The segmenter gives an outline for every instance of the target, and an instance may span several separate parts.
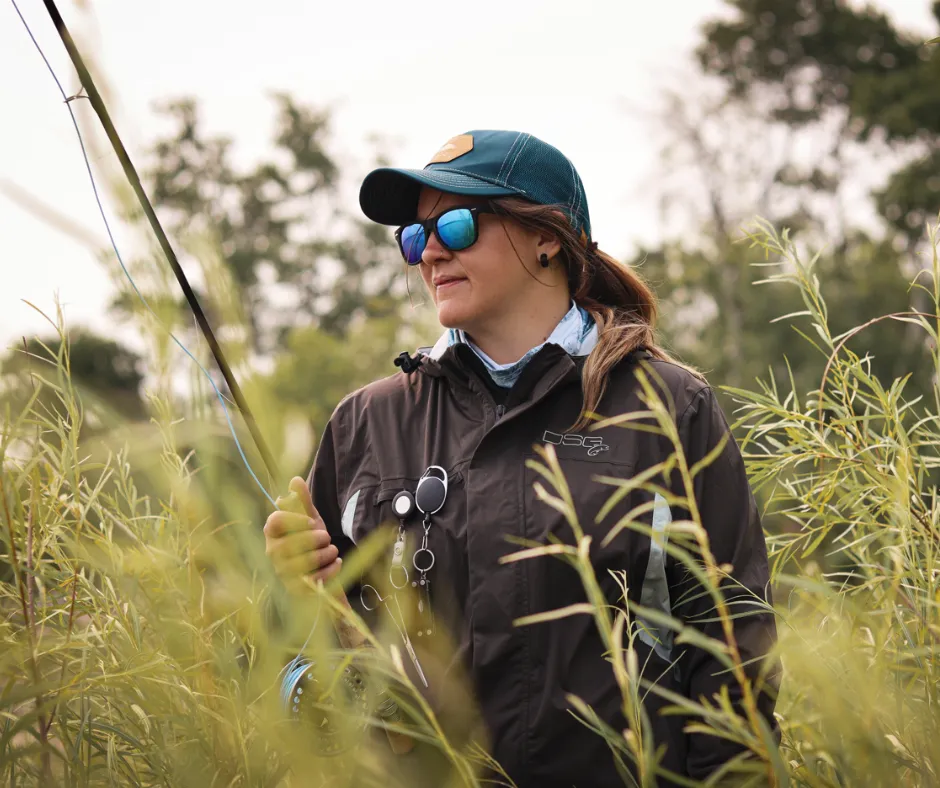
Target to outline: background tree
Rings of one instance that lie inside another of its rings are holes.
[[[344,172],[331,152],[328,114],[281,94],[275,96],[277,119],[271,155],[242,172],[232,163],[230,139],[204,135],[195,100],[179,99],[162,107],[176,129],[154,145],[150,175],[155,204],[172,235],[180,239],[204,285],[199,295],[216,326],[229,328],[227,345],[238,359],[241,349],[232,332],[247,329],[246,348],[258,363],[243,368],[246,377],[263,368],[272,371],[260,385],[283,406],[301,413],[316,437],[342,395],[373,379],[395,371],[392,361],[396,351],[418,344],[412,326],[425,320],[427,312],[411,310],[404,267],[387,229],[336,208]]]
[[[940,208],[923,175],[924,152],[934,151],[940,127],[930,119],[939,98],[929,79],[938,62],[938,50],[895,28],[885,15],[832,0],[806,0],[782,4],[766,0],[728,0],[733,16],[706,24],[696,58],[698,77],[691,90],[668,95],[661,123],[666,132],[662,153],[664,221],[668,239],[658,248],[640,250],[633,263],[642,264],[663,298],[664,329],[669,342],[683,357],[711,372],[716,383],[748,386],[771,367],[778,377],[787,377],[786,355],[801,387],[818,380],[825,360],[774,318],[804,309],[795,293],[776,287],[753,287],[762,276],[761,256],[740,242],[742,228],[756,213],[794,231],[807,245],[823,249],[818,266],[835,329],[847,329],[885,312],[910,310],[923,303],[907,285],[912,272],[901,264],[915,239],[923,238],[924,218]],[[872,369],[883,381],[924,365],[925,348],[917,332],[886,323],[869,330],[849,344],[857,353],[873,356]],[[925,378],[910,384],[923,390],[931,383]]]
[[[888,16],[869,7],[858,9],[841,0],[803,0],[784,4],[769,0],[727,0],[737,15],[732,21],[716,21],[706,25],[697,56],[703,72],[720,77],[734,96],[747,97],[759,92],[769,106],[771,117],[794,127],[817,124],[834,115],[840,119],[840,138],[845,141],[883,140],[907,160],[876,193],[879,212],[899,232],[911,240],[923,239],[925,223],[935,217],[940,203],[940,119],[940,47],[924,45],[923,38],[896,28]],[[940,1],[933,0],[933,16],[940,24]]]
[[[205,136],[195,99],[178,99],[160,108],[175,125],[175,131],[155,142],[150,175],[153,199],[170,232],[186,245],[188,239],[207,234],[216,239],[238,294],[254,352],[265,356],[285,346],[290,329],[312,324],[340,338],[354,320],[395,315],[405,294],[398,268],[390,264],[396,258],[387,233],[337,209],[340,167],[329,150],[329,113],[305,106],[286,95],[278,93],[276,131],[270,156],[241,172],[232,162],[230,138]]]
[[[115,418],[137,420],[145,417],[146,407],[141,395],[141,385],[143,378],[141,357],[117,341],[102,337],[86,329],[73,330],[68,340],[68,354],[71,383],[89,412],[90,421],[101,423]],[[10,349],[0,363],[0,373],[5,381],[6,393],[21,402],[28,398],[34,389],[33,375],[49,378],[62,351],[62,340],[58,337],[37,338],[33,337]],[[56,396],[52,390],[45,390],[41,396],[50,412],[54,412]]]
[[[231,139],[204,135],[196,100],[174,99],[160,109],[171,120],[171,130],[152,145],[146,187],[214,330],[243,384],[271,376],[282,406],[297,408],[317,434],[339,399],[353,386],[395,371],[391,352],[423,342],[409,327],[426,319],[426,311],[412,309],[403,266],[388,230],[337,209],[339,191],[349,176],[330,151],[329,113],[304,105],[285,95],[277,95],[275,132],[269,156],[243,170],[234,164]],[[148,418],[139,393],[144,374],[168,376],[189,390],[175,349],[162,332],[148,332],[145,364],[117,340],[100,338],[85,330],[75,333],[73,350],[80,391],[111,404],[110,417]],[[172,330],[202,360],[217,386],[226,391],[186,305],[120,173],[104,172],[103,177],[124,220],[140,230],[145,251],[123,249],[125,262],[162,324]],[[98,253],[111,272],[118,294],[111,305],[115,316],[131,325],[131,316],[151,320],[109,250]],[[110,365],[124,365],[133,356],[137,378],[121,378]],[[210,387],[197,391],[209,407],[196,410],[206,417],[216,405]],[[22,359],[22,348],[13,347],[6,367],[12,371]],[[58,348],[57,338],[47,337],[30,341],[31,346]]]

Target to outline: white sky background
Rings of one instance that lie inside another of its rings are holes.
[[[152,110],[155,101],[191,94],[201,102],[206,132],[232,136],[239,163],[249,163],[264,153],[273,132],[274,108],[269,92],[286,91],[302,102],[334,107],[332,148],[347,175],[363,175],[372,151],[369,137],[377,133],[393,141],[392,160],[399,166],[421,166],[447,138],[472,128],[511,128],[529,131],[560,148],[576,164],[587,188],[595,239],[610,253],[626,257],[637,243],[657,238],[657,210],[647,186],[656,169],[655,126],[649,117],[660,89],[680,72],[699,36],[700,23],[724,9],[722,0],[475,0],[468,2],[417,0],[351,2],[162,0],[158,3],[100,0],[94,4],[97,37],[80,36],[80,46],[94,45],[93,57],[115,90],[110,111],[134,162],[143,170],[144,152],[161,128]],[[105,238],[68,113],[9,0],[0,0],[0,182],[17,184],[98,237]],[[52,312],[56,292],[65,305],[69,325],[86,324],[113,334],[113,323],[103,312],[112,291],[107,275],[88,250],[27,213],[0,193],[0,345],[47,328],[21,298]],[[67,91],[75,92],[78,81],[40,0],[16,0]],[[903,27],[934,35],[928,0],[877,0]],[[59,8],[74,34],[88,33],[87,19],[65,0]],[[348,210],[358,210],[356,182],[342,197]]]

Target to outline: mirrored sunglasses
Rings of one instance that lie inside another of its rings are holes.
[[[416,265],[420,262],[432,231],[441,246],[450,251],[460,251],[468,248],[477,241],[479,233],[479,214],[495,212],[491,206],[452,207],[436,217],[402,226],[396,230],[395,236],[403,257],[408,265]]]

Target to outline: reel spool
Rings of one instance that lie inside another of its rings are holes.
[[[328,756],[335,756],[350,749],[359,737],[351,734],[358,734],[366,729],[369,710],[369,699],[367,689],[359,670],[351,664],[344,665],[339,685],[345,697],[344,708],[338,708],[332,697],[323,697],[325,687],[318,678],[314,663],[298,656],[286,667],[281,686],[281,697],[282,705],[292,722],[308,726],[315,732],[312,743],[318,754]],[[348,726],[338,726],[333,716],[341,714],[355,718],[357,722]]]

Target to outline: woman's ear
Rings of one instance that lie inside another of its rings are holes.
[[[536,259],[540,259],[544,253],[549,259],[553,259],[561,250],[561,243],[555,235],[546,232],[542,232],[537,235],[536,252]]]

